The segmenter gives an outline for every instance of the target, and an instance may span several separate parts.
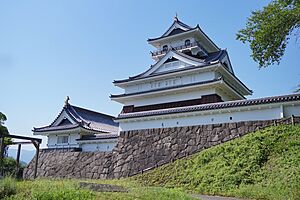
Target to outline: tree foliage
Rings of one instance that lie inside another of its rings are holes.
[[[274,0],[266,6],[261,10],[253,11],[251,15],[248,19],[245,28],[240,30],[237,34],[237,39],[245,43],[250,43],[250,47],[252,51],[251,55],[254,61],[258,63],[260,68],[262,67],[266,67],[273,64],[279,64],[281,59],[284,54],[287,45],[291,36],[298,36],[295,29],[299,29],[300,25],[300,0]]]
[[[4,123],[7,119],[5,115],[1,112],[0,113],[0,134],[7,135],[9,134],[9,132],[6,126],[4,126]],[[4,151],[4,155],[8,154],[7,153],[8,145],[11,144],[11,139],[9,138],[5,138],[4,145],[5,143]]]
[[[4,126],[4,123],[7,119],[5,115],[1,112],[0,113],[0,133],[3,134],[8,134],[8,130],[7,127]]]

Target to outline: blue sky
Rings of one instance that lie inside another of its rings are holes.
[[[121,109],[121,105],[110,100],[108,95],[121,93],[121,90],[113,86],[112,81],[116,79],[123,79],[144,71],[153,63],[149,53],[153,48],[147,44],[146,39],[160,36],[171,24],[176,11],[180,20],[191,26],[198,24],[209,37],[221,48],[227,48],[236,74],[254,93],[250,98],[287,94],[292,93],[300,79],[299,65],[296,59],[299,55],[299,41],[291,40],[281,64],[264,69],[259,70],[256,63],[251,59],[249,46],[235,40],[237,31],[245,26],[245,22],[251,11],[259,9],[270,1],[253,0],[249,1],[220,0],[214,1],[183,1],[91,1],[67,0],[29,1],[0,1],[0,70],[1,84],[0,111],[6,114],[8,119],[6,124],[12,134],[32,135],[31,128],[47,125],[55,118],[62,108],[65,97],[69,94],[72,104],[113,115],[117,115]]]

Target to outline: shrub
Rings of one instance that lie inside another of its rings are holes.
[[[5,179],[0,180],[0,199],[2,199],[6,197],[8,197],[12,195],[16,194],[16,181],[12,178],[8,176],[8,177],[3,178]]]

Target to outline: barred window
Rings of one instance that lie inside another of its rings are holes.
[[[64,144],[68,143],[68,136],[58,136],[57,139],[57,143],[60,144]]]

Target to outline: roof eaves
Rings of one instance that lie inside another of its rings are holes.
[[[128,79],[116,80],[113,81],[114,84],[122,83],[127,82],[133,80],[135,80],[139,78],[145,78],[143,77],[140,77],[150,71],[159,61],[153,65],[151,65],[149,69],[144,72],[139,74],[135,76],[129,77]],[[171,48],[170,48],[163,57],[167,56],[167,54],[171,51],[176,54],[185,58],[193,60],[193,61],[205,64],[209,64],[207,63],[205,63],[204,60],[195,58],[191,56],[185,54],[175,50]],[[168,72],[170,71],[166,72],[166,73],[170,73]],[[161,60],[164,58],[160,59]]]
[[[258,105],[272,103],[286,102],[295,101],[300,101],[300,94],[293,94],[291,95],[277,96],[246,100],[238,100],[234,101],[224,102],[205,104],[194,106],[190,106],[177,108],[165,109],[153,111],[138,112],[134,113],[126,114],[119,114],[119,115],[116,119],[118,120],[123,119],[146,117],[160,115],[172,114],[190,112],[199,111],[203,111],[220,109],[237,107],[248,106]]]
[[[35,128],[31,131],[36,132],[50,132],[64,130],[76,129],[77,128],[81,126],[79,124],[75,124],[77,125],[66,127],[62,127],[58,126],[54,127],[49,127],[51,126],[45,127]]]
[[[155,74],[145,77],[138,78],[134,79],[125,79],[117,81],[116,83],[122,83],[129,82],[135,80],[141,80],[147,78],[163,75],[167,74],[180,72],[183,71],[187,71],[192,69],[208,67],[216,64],[220,62],[215,62],[217,63],[209,63],[205,65],[201,65],[186,67],[187,68],[178,69],[170,71],[163,72]]]
[[[169,87],[154,89],[155,90],[150,90],[139,92],[132,93],[128,94],[112,95],[111,94],[110,98],[114,98],[125,97],[137,95],[150,93],[155,92],[157,92],[167,90],[174,89],[186,87],[197,85],[202,85],[210,83],[215,83],[213,82],[221,81],[222,79],[221,77],[219,78],[206,81],[199,82],[187,84],[182,85],[178,85]]]
[[[249,95],[252,95],[253,93],[253,91],[246,86],[237,76],[229,71],[223,64],[223,63],[220,62],[220,64],[221,64],[223,69],[224,69],[236,80],[249,92]]]
[[[188,29],[190,30],[186,30],[182,32],[175,35],[168,35],[155,38],[151,38],[147,39],[148,44],[149,43],[157,40],[164,39],[169,37],[173,37],[179,35],[184,34],[190,31],[196,30],[198,28],[196,27],[192,28]]]
[[[216,48],[219,50],[222,50],[210,39],[200,27],[198,23],[197,26],[194,28],[197,29],[211,42],[215,47]]]

